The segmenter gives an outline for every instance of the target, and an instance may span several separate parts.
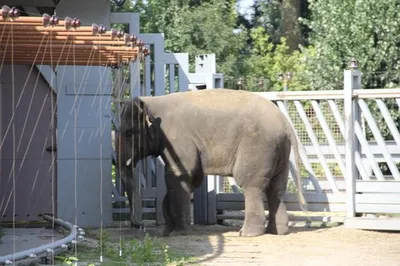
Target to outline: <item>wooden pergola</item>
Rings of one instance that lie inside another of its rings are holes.
[[[114,29],[108,31],[104,26],[95,24],[88,26],[82,26],[79,18],[73,18],[67,17],[62,20],[54,15],[43,14],[41,17],[25,17],[19,16],[19,10],[13,7],[3,6],[1,10],[0,19],[0,61],[4,64],[31,64],[50,65],[55,66],[59,65],[92,66],[116,66],[140,59],[143,56],[149,55],[150,51],[145,47],[143,42],[136,37]]]

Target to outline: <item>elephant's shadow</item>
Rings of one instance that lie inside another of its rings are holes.
[[[260,238],[265,238],[266,244],[270,238],[285,237],[295,234],[306,232],[325,230],[321,227],[306,227],[301,224],[296,224],[290,227],[290,232],[288,236],[267,235],[256,237],[251,237],[247,239],[238,235],[241,227],[240,221],[236,221],[232,224],[228,222],[221,225],[190,225],[186,235],[173,236],[163,237],[163,231],[164,227],[162,225],[158,226],[147,226],[145,232],[135,229],[135,237],[144,236],[147,232],[150,236],[159,238],[166,242],[170,248],[176,252],[185,254],[186,255],[199,258],[196,263],[206,262],[217,258],[226,252],[227,246],[232,244],[236,239],[240,238],[239,242],[243,242],[251,244],[253,241],[258,242]]]

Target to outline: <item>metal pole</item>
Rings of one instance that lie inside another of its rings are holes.
[[[345,122],[345,130],[346,134],[345,138],[346,142],[345,146],[346,154],[345,160],[346,162],[345,178],[346,184],[346,217],[351,218],[355,216],[355,194],[356,190],[355,185],[355,180],[357,175],[357,171],[355,163],[355,149],[356,147],[354,130],[355,114],[355,102],[353,98],[353,89],[359,89],[361,81],[361,76],[360,72],[356,69],[356,65],[353,61],[353,70],[344,70],[344,100]]]

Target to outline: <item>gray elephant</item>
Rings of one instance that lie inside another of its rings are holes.
[[[266,233],[282,235],[288,233],[288,217],[283,198],[287,186],[289,170],[289,158],[292,144],[296,159],[296,179],[300,204],[305,211],[308,207],[301,190],[299,170],[299,157],[296,138],[293,129],[287,119],[272,102],[251,92],[226,89],[217,89],[175,93],[156,97],[137,97],[124,102],[121,113],[121,123],[117,147],[122,176],[127,177],[139,160],[151,155],[161,156],[165,163],[165,177],[167,192],[163,201],[163,213],[166,225],[163,235],[178,234],[185,234],[190,223],[190,195],[202,182],[205,175],[233,176],[244,192],[245,204],[245,221],[238,235],[245,236],[256,236]],[[266,230],[265,225],[266,220],[263,203],[263,195],[267,196],[269,220]]]

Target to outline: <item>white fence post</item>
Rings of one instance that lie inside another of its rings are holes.
[[[361,74],[359,70],[354,69],[350,70],[344,70],[344,100],[345,122],[345,129],[346,134],[345,138],[346,142],[345,145],[346,155],[345,159],[346,163],[345,177],[346,185],[346,217],[351,218],[355,216],[355,182],[357,174],[357,170],[355,162],[356,141],[355,140],[354,125],[356,118],[357,113],[355,109],[356,105],[356,101],[353,98],[353,89],[361,89]]]

